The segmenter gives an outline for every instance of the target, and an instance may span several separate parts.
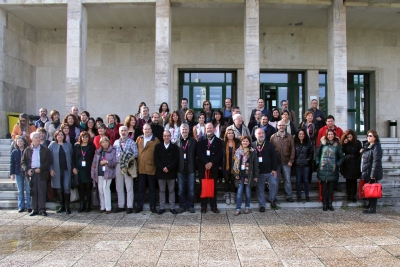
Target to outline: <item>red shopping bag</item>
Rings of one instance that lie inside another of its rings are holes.
[[[365,181],[361,179],[359,180],[358,195],[359,199],[361,199],[365,198],[364,196],[363,187],[365,183]]]
[[[321,201],[322,203],[322,185],[321,181],[318,181],[319,191],[319,199],[318,197],[320,203]],[[332,199],[333,201],[334,199],[334,195]]]
[[[366,183],[363,187],[363,191],[365,198],[369,199],[370,198],[382,198],[382,185],[379,183]]]
[[[201,180],[201,193],[200,198],[214,198],[214,180],[211,176],[211,172],[210,170],[206,170],[204,179]]]

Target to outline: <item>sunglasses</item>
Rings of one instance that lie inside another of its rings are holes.
[[[369,134],[368,133],[367,137],[373,137],[373,135]]]

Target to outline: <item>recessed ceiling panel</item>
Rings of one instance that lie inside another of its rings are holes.
[[[9,10],[10,13],[21,19],[35,28],[41,29],[42,28],[67,28],[67,7],[66,5],[63,7],[39,7],[21,8],[17,9]]]

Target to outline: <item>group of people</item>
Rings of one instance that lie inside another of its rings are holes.
[[[214,180],[214,197],[201,198],[201,213],[206,213],[208,202],[212,212],[219,213],[217,206],[217,179],[224,177],[224,198],[227,204],[236,205],[235,215],[242,214],[242,196],[245,195],[244,213],[250,213],[251,188],[256,187],[259,211],[264,213],[266,205],[265,186],[268,182],[268,198],[271,208],[276,208],[280,177],[283,181],[287,202],[293,202],[291,176],[295,172],[297,201],[302,201],[301,191],[304,185],[305,201],[310,201],[309,189],[312,173],[316,169],[322,193],[323,210],[332,210],[333,190],[338,188],[339,171],[345,178],[348,201],[356,202],[357,178],[368,182],[382,180],[382,151],[376,131],[370,130],[367,134],[367,141],[363,146],[352,129],[344,131],[335,125],[334,116],[326,116],[317,108],[318,100],[312,100],[312,106],[304,115],[304,120],[297,124],[295,111],[288,109],[288,100],[281,101],[281,109],[268,110],[262,98],[258,99],[258,107],[252,110],[249,124],[245,125],[238,106],[234,106],[231,99],[227,98],[223,109],[213,110],[211,101],[205,100],[196,120],[196,111],[187,108],[188,100],[184,98],[181,102],[181,109],[171,112],[164,101],[157,112],[149,113],[149,109],[144,102],[140,103],[138,113],[134,115],[128,115],[122,124],[117,114],[108,114],[105,123],[102,118],[92,119],[88,111],[79,112],[78,107],[73,107],[61,122],[59,111],[51,110],[49,119],[45,107],[39,110],[40,118],[34,124],[29,122],[27,114],[20,114],[19,119],[13,130],[14,147],[11,154],[10,175],[18,184],[18,211],[28,210],[32,216],[39,214],[46,216],[46,194],[48,185],[57,190],[60,206],[56,213],[70,213],[70,190],[72,181],[78,187],[80,202],[79,212],[88,212],[91,208],[91,192],[93,187],[98,188],[100,203],[100,212],[110,213],[112,209],[110,185],[114,178],[118,199],[118,206],[113,212],[140,213],[143,209],[147,183],[151,213],[166,213],[166,194],[168,190],[169,211],[174,214],[186,211],[194,213],[194,188],[197,170],[201,189],[205,179],[211,176]],[[375,213],[377,200],[371,199],[364,213]],[[138,199],[134,206],[134,179],[138,177]],[[175,206],[175,185],[176,181],[178,185],[179,207]],[[159,187],[159,210],[156,209],[156,183]]]

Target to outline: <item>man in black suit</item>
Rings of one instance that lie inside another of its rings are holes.
[[[160,114],[157,112],[153,112],[155,113],[152,113],[150,126],[151,126],[152,131],[153,135],[159,139],[160,141],[160,143],[163,139],[163,134],[164,128],[159,124]]]
[[[214,135],[214,128],[212,123],[206,123],[206,136],[204,136],[198,141],[197,148],[198,165],[197,167],[199,174],[199,178],[201,183],[205,176],[205,170],[211,170],[211,176],[214,180],[214,198],[201,198],[201,213],[206,213],[208,200],[209,200],[211,209],[214,213],[220,213],[217,207],[216,198],[217,196],[216,183],[222,158],[222,140],[218,138]]]
[[[259,98],[257,104],[257,108],[252,110],[250,118],[250,121],[255,120],[254,115],[257,110],[261,111],[261,113],[267,115],[269,119],[271,116],[271,111],[266,108],[265,107],[265,102],[263,98]]]
[[[251,134],[251,131],[252,133],[254,127],[260,124],[261,120],[261,115],[262,115],[261,111],[257,110],[256,110],[254,114],[254,120],[253,120],[248,123],[248,128]]]

